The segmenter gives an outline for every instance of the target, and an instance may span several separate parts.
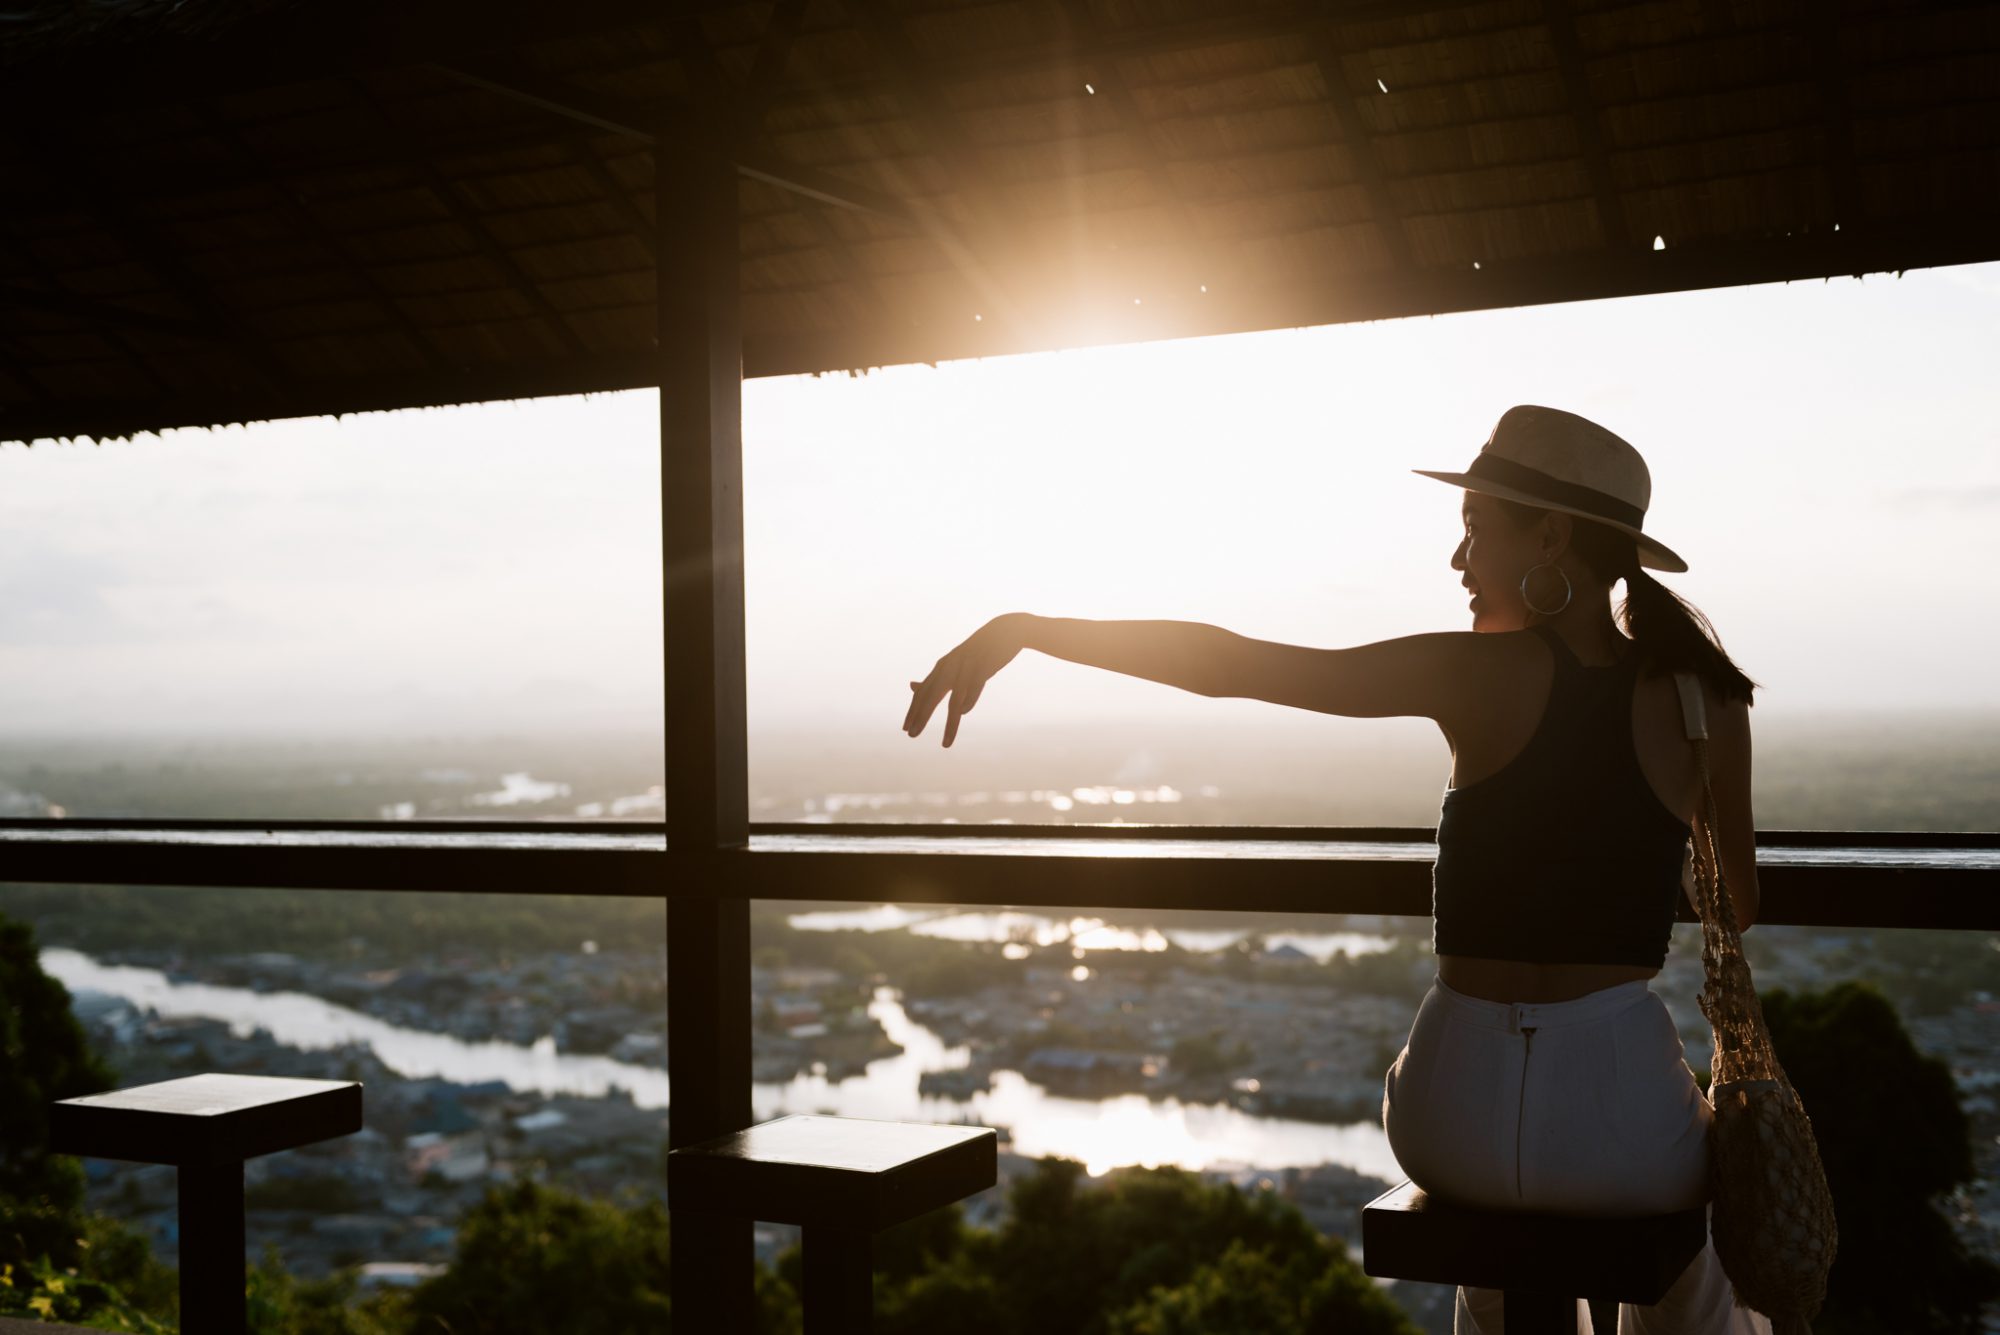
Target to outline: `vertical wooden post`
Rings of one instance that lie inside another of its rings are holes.
[[[867,1230],[809,1226],[802,1229],[803,1295],[803,1335],[866,1335],[872,1328],[872,1235]]]
[[[686,122],[662,126],[655,145],[663,533],[667,812],[670,876],[697,875],[704,853],[743,844],[747,837],[747,749],[742,538],[741,383],[737,177],[727,141]],[[667,906],[670,1147],[676,1149],[744,1128],[752,1123],[748,902],[671,896]],[[700,1217],[673,1231],[672,1296],[676,1329],[722,1332],[752,1329],[754,1246],[751,1220]]]
[[[177,1169],[180,1323],[182,1330],[220,1335],[243,1335],[247,1327],[246,1293],[247,1271],[243,1164],[240,1160],[217,1164],[181,1164]]]

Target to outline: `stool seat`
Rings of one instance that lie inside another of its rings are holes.
[[[1371,1201],[1362,1211],[1363,1269],[1372,1276],[1477,1287],[1571,1299],[1580,1298],[1647,1306],[1656,1304],[1707,1242],[1706,1206],[1656,1216],[1616,1218],[1477,1210],[1437,1201],[1408,1181]]]
[[[217,1073],[206,1073],[108,1092],[56,1101],[49,1104],[49,1149],[56,1153],[181,1166],[221,1165],[358,1132],[363,1124],[362,1085],[358,1082]]]
[[[668,1153],[668,1208],[810,1227],[876,1232],[905,1222],[992,1186],[997,1182],[997,1134],[991,1128],[792,1114]]]
[[[242,1335],[247,1330],[244,1201],[245,1160],[352,1133],[364,1125],[361,1082],[214,1073],[206,1073],[49,1103],[48,1149],[53,1153],[171,1165],[176,1168],[180,1249],[179,1282],[181,1329],[206,1335]]]

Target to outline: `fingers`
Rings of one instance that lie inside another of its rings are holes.
[[[946,664],[942,662],[921,682],[912,684],[915,694],[905,721],[905,730],[913,737],[920,735],[944,692]]]
[[[946,727],[943,738],[943,745],[948,749],[956,737],[959,721],[964,711],[963,702],[965,698],[964,685],[964,670],[962,660],[958,670],[955,674],[951,688]]]
[[[920,682],[912,683],[914,694],[905,722],[905,729],[912,737],[920,734],[935,707],[938,696],[937,686],[943,665],[942,661]]]
[[[948,699],[947,719],[941,744],[948,748],[956,739],[960,718],[977,704],[992,669],[970,663],[975,653],[962,644],[938,663],[925,679],[908,683],[913,694],[904,722],[904,729],[911,738],[920,735],[940,701]]]

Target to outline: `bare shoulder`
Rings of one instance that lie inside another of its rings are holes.
[[[1447,734],[1460,737],[1468,729],[1523,709],[1538,717],[1554,668],[1554,654],[1539,635],[1523,630],[1506,632],[1446,632],[1422,638],[1435,640],[1439,669],[1432,691],[1435,707],[1430,716],[1446,726]]]
[[[1709,728],[1712,746],[1719,752],[1738,760],[1748,759],[1750,744],[1750,703],[1742,698],[1723,694],[1712,681],[1704,679],[1703,686],[1710,723]]]
[[[1476,701],[1490,695],[1496,688],[1505,692],[1547,677],[1554,661],[1550,650],[1540,637],[1526,630],[1494,633],[1455,631],[1420,634],[1360,647],[1350,653],[1381,652],[1386,667],[1397,659],[1411,669],[1422,671],[1442,695],[1455,700]]]

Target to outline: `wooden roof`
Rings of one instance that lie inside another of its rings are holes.
[[[739,167],[745,372],[755,376],[2000,259],[2000,5],[1917,0],[803,0],[695,5],[633,0],[16,0],[0,17],[0,98],[13,128],[0,146],[0,439],[15,440],[655,385],[655,142],[727,134]]]

